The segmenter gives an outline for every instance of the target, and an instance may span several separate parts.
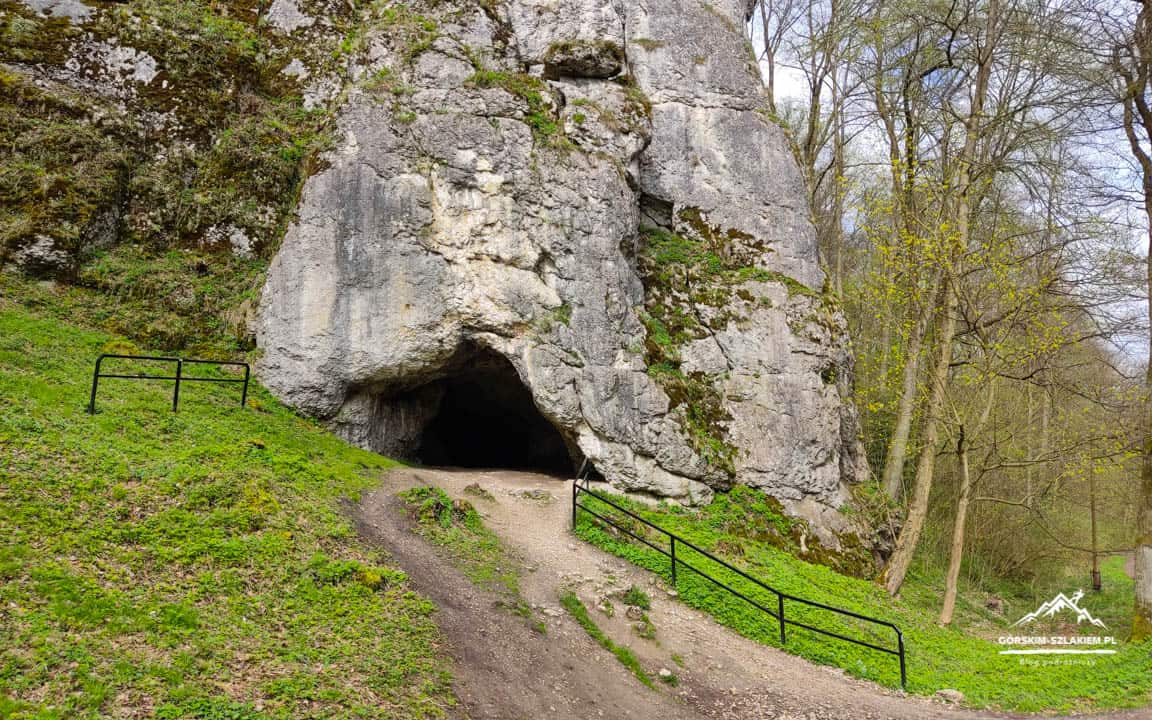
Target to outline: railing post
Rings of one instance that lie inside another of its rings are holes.
[[[786,631],[784,609],[784,598],[781,592],[777,592],[778,602],[778,614],[780,634],[780,640],[782,648],[786,643]]]
[[[246,406],[246,400],[248,392],[250,372],[250,365],[245,362],[245,372],[241,403],[242,408]]]
[[[677,570],[676,565],[677,561],[676,554],[676,535],[670,535],[671,545],[671,576],[673,589],[677,589]]]
[[[897,634],[899,655],[901,685],[902,689],[906,689],[906,667],[904,642],[902,632],[897,628],[895,628]]]
[[[95,404],[97,392],[98,382],[100,375],[100,370],[102,362],[106,355],[102,353],[97,359],[94,370],[90,397],[90,401],[87,408],[88,414],[95,414]]]
[[[572,493],[572,530],[575,531],[577,526],[577,511],[578,507],[577,502],[579,487],[578,488],[579,477],[573,480]]]
[[[175,379],[175,384],[173,398],[173,412],[177,412],[179,398],[180,384],[182,372],[182,360],[177,359],[177,365]]]

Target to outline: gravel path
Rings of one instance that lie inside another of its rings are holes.
[[[386,547],[416,586],[440,608],[436,616],[453,654],[460,717],[475,720],[512,720],[544,718],[611,718],[805,720],[961,720],[1020,716],[962,709],[931,698],[908,696],[745,639],[670,597],[654,575],[573,538],[569,531],[571,482],[543,475],[505,471],[405,469],[389,472],[381,489],[366,496],[354,513],[362,534]],[[470,501],[523,564],[522,595],[548,627],[545,636],[531,629],[524,619],[495,606],[499,598],[474,586],[416,534],[394,495],[415,485],[432,485]],[[629,646],[654,678],[662,668],[678,676],[677,687],[646,688],[589,637],[559,606],[558,595],[567,588],[576,591],[596,622],[617,644]],[[654,639],[640,638],[618,600],[612,617],[596,609],[604,597],[634,584],[645,589],[653,601],[649,616],[656,630]],[[464,494],[464,487],[476,482],[493,496],[491,501]],[[1099,716],[1111,718],[1152,718],[1152,712],[1140,711]]]

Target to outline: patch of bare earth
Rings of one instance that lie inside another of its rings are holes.
[[[574,538],[571,533],[571,481],[525,472],[422,469],[398,469],[387,474],[382,488],[366,496],[355,511],[360,532],[389,551],[419,591],[440,607],[436,617],[452,653],[459,717],[477,720],[512,720],[546,718],[609,718],[805,720],[960,720],[1019,716],[963,709],[928,698],[907,696],[743,638],[676,600],[656,576]],[[418,485],[438,486],[454,498],[468,499],[523,567],[521,594],[547,628],[543,635],[526,620],[502,607],[499,596],[475,586],[438,550],[413,532],[413,523],[395,494]],[[659,687],[648,689],[599,645],[559,606],[559,595],[572,589],[588,608],[593,619],[616,644],[630,647]],[[636,611],[630,616],[618,595],[635,584],[652,599],[647,615],[656,633],[641,638]],[[474,483],[489,492],[490,500],[463,490]],[[658,681],[661,669],[676,676],[675,687]],[[1138,718],[1138,714],[1114,713],[1109,718]]]

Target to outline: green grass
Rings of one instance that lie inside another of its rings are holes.
[[[642,589],[633,585],[621,594],[620,599],[625,605],[634,606],[644,610],[651,610],[651,600],[647,593]]]
[[[519,567],[509,555],[497,536],[485,526],[476,510],[466,501],[453,501],[442,489],[423,485],[403,492],[399,495],[412,509],[418,521],[419,532],[433,543],[450,551],[451,558],[471,581],[482,587],[519,599]]]
[[[664,507],[654,508],[615,497],[634,512],[686,538],[784,592],[893,622],[903,630],[907,648],[909,692],[927,694],[949,687],[962,691],[971,705],[1019,711],[1079,711],[1147,705],[1152,699],[1152,643],[1125,644],[1122,617],[1131,608],[1132,584],[1123,571],[1120,557],[1105,563],[1105,593],[1086,595],[1085,606],[1101,615],[1121,643],[1116,656],[1100,656],[1080,665],[1055,656],[1062,664],[1041,667],[1030,660],[998,655],[997,636],[1009,633],[1006,626],[1032,606],[1003,618],[961,599],[956,623],[947,629],[936,625],[942,588],[928,577],[912,576],[900,598],[890,599],[876,583],[840,574],[826,566],[806,562],[772,544],[778,531],[769,527],[777,520],[766,515],[763,529],[748,524],[748,517],[735,525],[723,499],[700,511]],[[739,633],[769,645],[779,646],[778,622],[696,574],[680,568],[676,589],[682,602],[704,610]],[[898,666],[895,657],[834,640],[797,628],[789,628],[786,650],[816,662],[841,667],[851,674],[890,686],[899,686]],[[669,558],[602,527],[585,513],[577,525],[577,536],[670,580]],[[895,636],[888,630],[787,601],[787,618],[893,648]],[[776,607],[776,598],[694,551],[680,545],[677,558],[702,569],[771,609]],[[627,522],[619,513],[589,497],[584,499],[599,513]],[[1064,591],[1076,589],[1075,580],[1069,579]],[[632,532],[644,533],[639,523],[632,523]]]
[[[84,718],[149,715],[159,718],[442,717],[453,700],[430,603],[409,589],[405,576],[359,539],[339,505],[373,486],[392,461],[348,446],[276,402],[260,387],[252,388],[250,408],[239,408],[237,387],[191,384],[183,388],[179,413],[171,413],[169,384],[111,379],[102,384],[97,415],[84,412],[93,359],[117,338],[17,307],[0,293],[0,718]]]
[[[634,654],[629,648],[617,644],[608,637],[599,627],[591,617],[582,601],[576,596],[574,592],[568,591],[559,596],[561,604],[594,641],[613,654],[621,664],[631,672],[645,685],[650,688],[655,687],[652,679],[643,668]]]

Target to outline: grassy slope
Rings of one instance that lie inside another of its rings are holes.
[[[1122,644],[1118,656],[1093,658],[1056,658],[1060,665],[1044,666],[997,654],[996,636],[1019,633],[1005,628],[1016,616],[1006,619],[969,605],[960,607],[957,623],[950,629],[935,625],[941,590],[925,577],[911,577],[901,598],[893,601],[875,583],[841,575],[823,566],[806,563],[789,553],[754,539],[745,512],[722,498],[701,512],[631,505],[636,512],[736,564],[784,592],[895,622],[904,632],[908,656],[909,692],[929,694],[944,688],[960,689],[972,705],[1024,711],[1062,711],[1137,706],[1152,703],[1152,642],[1141,645]],[[689,571],[680,570],[677,587],[682,601],[707,611],[736,631],[770,645],[779,645],[777,622]],[[852,674],[892,686],[899,685],[898,665],[894,657],[790,627],[787,650],[818,662],[842,667]],[[1131,606],[1132,586],[1117,557],[1105,564],[1107,593],[1086,595],[1084,606],[1101,615],[1121,642],[1125,632],[1116,625]],[[667,558],[618,534],[606,532],[584,513],[577,532],[581,537],[670,579]],[[789,603],[785,616],[819,627],[894,647],[892,630],[876,632],[864,624]],[[681,546],[677,557],[727,582],[771,609],[775,607],[775,596],[763,592],[700,555]],[[1045,634],[1079,634],[1075,628]],[[620,515],[601,506],[600,513]],[[1065,590],[1077,587],[1072,580]]]
[[[200,384],[183,387],[180,413],[169,411],[170,387],[144,382],[106,381],[95,417],[84,412],[92,361],[111,338],[17,307],[0,294],[0,718],[137,716],[223,718],[438,717],[452,700],[429,603],[408,589],[403,575],[359,541],[338,503],[373,485],[390,460],[349,447],[281,406],[257,386],[249,409],[238,408],[236,387]]]

